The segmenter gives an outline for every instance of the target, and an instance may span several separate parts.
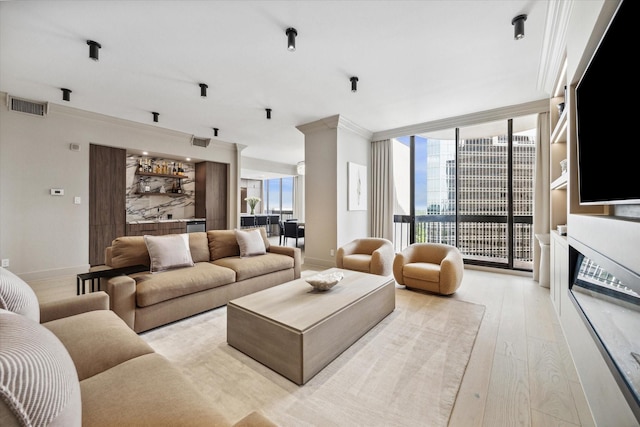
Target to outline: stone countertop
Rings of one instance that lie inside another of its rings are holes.
[[[204,221],[207,219],[203,218],[187,218],[183,219],[171,219],[149,220],[143,220],[127,221],[127,224],[147,224],[157,223],[180,222],[187,222],[200,221]]]

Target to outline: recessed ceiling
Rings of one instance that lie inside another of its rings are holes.
[[[433,1],[0,1],[0,90],[19,97],[56,103],[209,138],[248,146],[241,155],[294,165],[304,159],[304,136],[295,127],[339,113],[363,128],[375,132],[542,99],[550,95],[537,86],[548,2],[521,0],[503,1]],[[514,41],[512,19],[519,14],[528,14],[523,40]],[[296,51],[287,51],[286,28],[297,29]],[[87,39],[100,42],[99,61],[90,60]],[[72,89],[70,102],[63,102],[60,88]],[[359,77],[357,92],[351,92],[351,76]],[[208,85],[206,97],[200,97],[200,82]],[[266,120],[265,108],[272,108],[272,120]],[[160,113],[158,124],[153,122],[153,111]],[[214,137],[213,128],[219,128],[219,137]]]

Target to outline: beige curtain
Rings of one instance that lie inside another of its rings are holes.
[[[541,255],[541,250],[536,234],[548,234],[550,229],[550,188],[549,173],[550,151],[550,135],[549,112],[538,114],[537,129],[536,156],[535,175],[533,225],[533,279],[539,282],[539,270]]]
[[[372,142],[372,165],[371,178],[372,182],[371,189],[371,236],[385,238],[393,242],[393,221],[394,193],[393,170],[393,149],[391,140],[385,140]]]

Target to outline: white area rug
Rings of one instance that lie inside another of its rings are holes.
[[[233,423],[254,410],[258,410],[281,426],[446,426],[454,404],[484,312],[484,306],[397,288],[395,311],[388,316],[303,386],[299,386],[226,344],[226,307],[218,309],[141,334],[153,348],[176,364]]]

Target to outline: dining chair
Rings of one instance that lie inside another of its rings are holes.
[[[284,241],[286,245],[287,238],[295,238],[296,243],[295,246],[298,247],[298,241],[300,238],[304,238],[304,228],[300,226],[297,222],[289,221],[284,222]]]

